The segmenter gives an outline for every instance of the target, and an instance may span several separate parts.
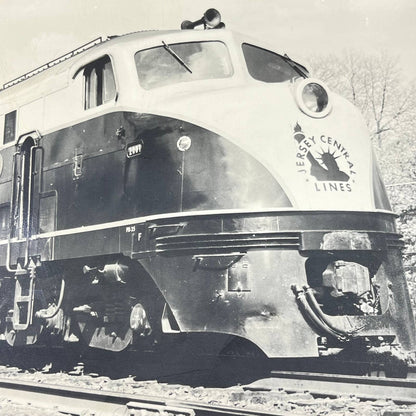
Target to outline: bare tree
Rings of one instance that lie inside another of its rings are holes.
[[[348,51],[340,55],[314,56],[309,58],[312,68],[312,72],[314,76],[324,81],[334,90],[347,98],[360,109],[366,119],[374,143],[380,150],[383,146],[383,140],[393,137],[414,137],[415,129],[416,101],[416,90],[415,83],[408,81],[401,71],[398,58],[383,52],[375,54],[364,54],[352,51]]]

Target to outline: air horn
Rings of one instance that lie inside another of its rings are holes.
[[[205,29],[216,29],[225,28],[225,24],[221,20],[221,16],[219,12],[215,9],[212,8],[207,10],[204,14],[202,18],[196,21],[192,22],[188,20],[183,21],[181,25],[181,29],[194,29],[195,27],[203,24]]]

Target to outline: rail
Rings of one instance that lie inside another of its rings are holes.
[[[13,86],[38,74],[52,67],[85,51],[86,50],[91,48],[108,40],[108,38],[99,37],[85,44],[80,47],[69,52],[59,57],[24,74],[10,81],[6,82],[0,90],[1,91]]]
[[[343,375],[333,374],[284,371],[272,371],[269,378],[259,380],[245,387],[248,390],[256,390],[263,389],[268,390],[283,389],[289,392],[302,391],[306,391],[315,396],[336,397],[340,395],[353,395],[360,399],[369,400],[389,399],[400,404],[416,404],[416,379],[401,379],[393,378]]]
[[[93,413],[103,416],[112,416],[116,414],[140,415],[195,416],[206,416],[210,415],[227,416],[281,416],[281,412],[271,412],[237,407],[213,405],[189,401],[172,400],[150,396],[127,394],[70,387],[34,383],[20,380],[19,381],[0,378],[0,396],[22,403],[29,403],[44,408],[54,409],[72,415],[81,415]]]
[[[244,386],[235,386],[228,389],[215,389],[202,394],[199,390],[196,396],[176,395],[179,384],[174,384],[168,389],[161,389],[150,380],[148,388],[140,380],[137,386],[140,390],[130,389],[137,382],[131,381],[112,384],[108,380],[93,382],[98,373],[91,377],[77,373],[81,378],[71,376],[74,380],[74,384],[64,377],[61,386],[56,376],[49,379],[37,376],[20,375],[6,371],[0,380],[0,397],[7,397],[12,403],[52,409],[67,414],[75,415],[96,414],[102,416],[108,415],[151,416],[155,415],[176,416],[203,416],[207,415],[242,416],[268,416],[288,414],[282,411],[286,406],[299,410],[308,405],[316,413],[331,404],[333,398],[336,406],[345,406],[360,412],[364,407],[378,410],[382,405],[393,411],[390,415],[400,415],[404,406],[416,403],[416,379],[395,379],[379,377],[366,377],[304,372],[272,371],[265,378]],[[192,388],[185,386],[187,392]],[[120,391],[120,385],[126,388]],[[260,403],[266,405],[262,409]]]

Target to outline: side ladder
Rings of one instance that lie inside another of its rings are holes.
[[[35,269],[35,265],[32,263],[28,269],[18,268],[15,273],[15,288],[14,303],[12,321],[14,330],[26,330],[32,323],[33,318],[35,286],[35,280],[36,276]]]

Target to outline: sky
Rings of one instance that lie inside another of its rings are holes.
[[[286,53],[294,59],[307,64],[306,56],[341,52],[347,50],[356,50],[369,52],[386,51],[397,57],[403,69],[415,79],[416,55],[416,0],[0,0],[0,85],[26,72],[60,56],[99,36],[113,35],[148,29],[178,29],[182,20],[198,20],[206,9],[213,7],[219,10],[228,29],[248,34],[274,46],[278,52]]]

